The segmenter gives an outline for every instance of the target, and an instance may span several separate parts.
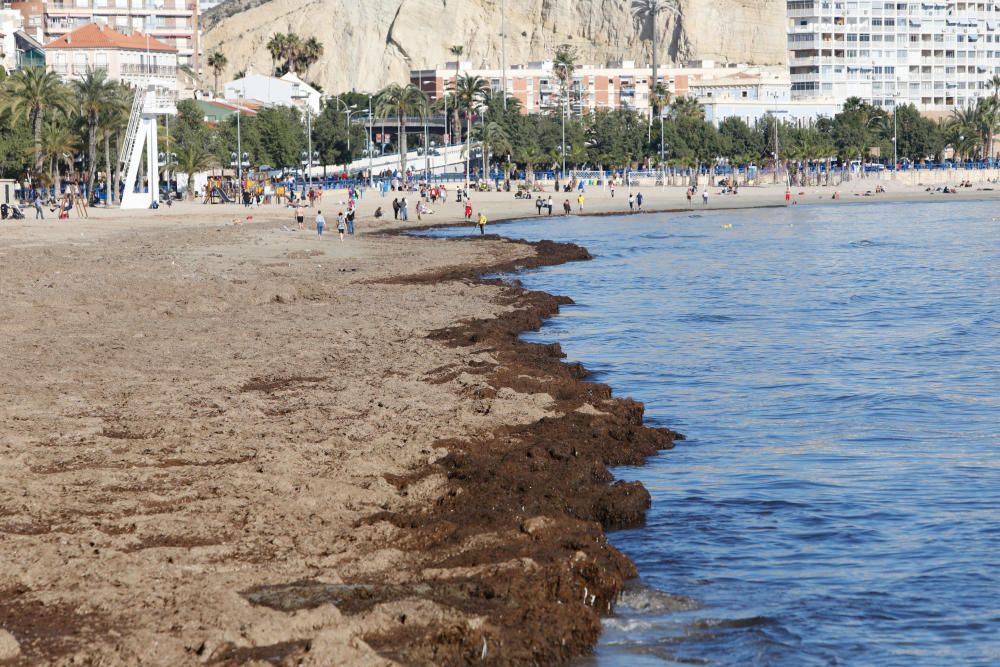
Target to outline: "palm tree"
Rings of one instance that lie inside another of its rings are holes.
[[[650,104],[652,111],[653,117],[659,117],[659,113],[662,108],[669,106],[671,99],[671,94],[665,85],[659,83],[651,90],[650,97]]]
[[[12,120],[25,119],[29,122],[32,128],[34,144],[34,170],[40,174],[43,165],[42,146],[42,132],[44,116],[50,109],[66,113],[70,107],[68,96],[57,75],[40,67],[32,67],[15,72],[6,83],[6,90],[0,105],[11,111]]]
[[[658,76],[658,56],[657,19],[660,13],[667,12],[677,15],[679,11],[676,0],[632,0],[631,7],[633,15],[637,18],[643,18],[649,21],[652,35],[652,75],[649,87],[652,91],[659,85]],[[654,107],[652,112],[656,113],[659,109]]]
[[[567,104],[573,81],[576,64],[577,53],[575,48],[567,44],[562,44],[557,48],[553,64],[553,69],[556,76],[560,83],[561,93],[563,104]]]
[[[218,82],[220,74],[224,70],[228,63],[228,60],[224,53],[217,51],[209,55],[207,62],[208,66],[212,69],[214,77],[214,90],[217,95],[219,89]]]
[[[320,60],[324,53],[324,47],[315,37],[311,37],[301,45],[300,50],[295,59],[295,70],[297,74],[305,76],[311,66]]]
[[[194,177],[196,173],[208,170],[217,165],[217,160],[205,142],[193,141],[178,146],[176,151],[177,159],[177,170],[187,175],[186,194],[187,199],[193,199],[194,193]]]
[[[287,38],[285,34],[281,33],[276,33],[269,41],[266,46],[272,59],[275,72],[278,70],[278,63],[284,59]]]
[[[464,46],[460,45],[454,45],[449,48],[451,55],[455,57],[455,78],[456,82],[460,75],[461,58],[465,50]],[[458,128],[457,132],[458,136],[457,141],[452,138],[451,143],[461,143],[461,134],[459,108],[453,106],[452,117],[452,128]],[[447,98],[448,92],[446,89],[445,95]]]
[[[423,118],[428,113],[429,107],[427,96],[415,86],[411,84],[404,86],[397,84],[391,84],[380,92],[378,96],[375,111],[377,117],[383,119],[394,115],[398,121],[399,134],[398,145],[400,156],[401,171],[405,176],[406,168],[407,139],[406,130],[406,120],[408,115],[417,115]]]
[[[108,106],[104,108],[99,121],[99,125],[103,133],[107,192],[107,204],[111,205],[117,197],[117,171],[120,167],[117,152],[120,146],[124,129],[128,124],[134,93],[132,89],[120,82],[116,82],[113,89]],[[111,139],[115,138],[115,155],[111,149]]]
[[[453,91],[454,106],[457,112],[464,113],[466,120],[466,130],[465,137],[468,138],[471,128],[471,119],[474,112],[480,107],[483,100],[490,90],[490,86],[484,78],[474,75],[464,75],[457,78]],[[462,137],[460,123],[457,130],[460,142]]]
[[[483,150],[483,156],[484,172],[488,171],[491,152],[504,153],[509,152],[512,148],[509,135],[503,126],[496,122],[488,122],[479,130],[479,138],[482,144]]]
[[[674,99],[670,106],[670,114],[676,119],[692,119],[699,120],[704,118],[704,109],[695,97],[682,96]]]
[[[96,163],[98,124],[101,111],[112,102],[113,85],[107,78],[106,70],[88,68],[83,77],[73,82],[73,88],[88,128],[88,197],[93,191],[96,175]]]
[[[44,158],[48,160],[52,183],[58,183],[60,161],[67,165],[67,171],[72,170],[74,156],[79,147],[79,140],[72,130],[66,123],[55,120],[45,122],[42,133],[42,149]]]
[[[304,48],[304,44],[297,34],[291,33],[286,34],[278,33],[273,36],[266,46],[275,64],[275,74],[281,75],[295,70],[295,63],[300,58]]]

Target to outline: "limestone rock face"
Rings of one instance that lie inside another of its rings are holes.
[[[274,67],[265,44],[277,32],[294,32],[304,39],[315,36],[324,45],[325,55],[306,76],[322,85],[326,93],[375,90],[390,82],[407,82],[410,69],[436,66],[455,59],[448,50],[456,44],[465,47],[464,58],[477,67],[499,67],[501,62],[501,0],[229,0],[206,17],[205,52],[223,51],[230,61],[224,79],[246,69],[267,73]],[[568,43],[578,48],[579,62],[597,64],[623,59],[643,64],[651,62],[651,26],[647,20],[632,17],[630,0],[507,0],[507,64],[550,59],[558,45]],[[665,12],[657,19],[661,64],[697,58],[760,64],[783,64],[787,62],[785,0],[680,0],[678,17]]]

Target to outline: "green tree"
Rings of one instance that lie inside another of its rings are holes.
[[[82,115],[86,120],[88,136],[88,159],[87,163],[88,177],[88,192],[93,194],[97,168],[97,149],[98,129],[101,111],[113,103],[114,97],[114,85],[108,80],[106,70],[88,68],[83,77],[72,82],[72,86]]]
[[[42,133],[43,123],[48,113],[53,111],[66,114],[72,105],[65,89],[56,74],[39,67],[33,67],[20,70],[11,75],[5,83],[4,95],[0,102],[3,108],[9,111],[13,121],[26,120],[32,129],[34,148],[34,170],[40,174],[43,166],[42,143]]]
[[[378,100],[375,111],[377,117],[383,119],[393,116],[397,119],[399,131],[398,149],[400,157],[401,171],[406,172],[407,150],[406,117],[413,115],[425,117],[429,109],[429,105],[426,95],[412,84],[404,86],[397,84],[391,84],[379,93]]]
[[[297,108],[279,106],[277,107],[265,107],[259,110],[255,122],[259,129],[262,152],[261,159],[267,160],[270,165],[281,168],[290,168],[298,165],[305,142],[302,120]]]
[[[293,67],[298,75],[303,76],[307,74],[310,67],[321,59],[324,53],[324,46],[314,37],[310,37],[301,46],[295,56]]]
[[[464,136],[468,137],[471,131],[473,114],[479,109],[490,90],[488,82],[481,77],[473,75],[465,75],[457,77],[453,91],[453,101],[455,110],[466,117],[466,132]],[[458,143],[462,141],[463,134],[460,123],[456,129]]]
[[[219,76],[228,64],[228,59],[225,54],[219,51],[216,51],[208,56],[207,63],[213,72],[214,80],[214,89],[215,93],[219,93]]]
[[[186,174],[186,196],[189,200],[194,198],[194,177],[196,173],[205,171],[219,165],[218,160],[211,152],[206,144],[202,142],[186,142],[178,146],[176,151],[177,157],[177,171]]]
[[[51,181],[54,185],[59,182],[60,170],[60,163],[66,164],[66,172],[70,173],[73,169],[73,157],[79,148],[80,141],[64,119],[57,119],[47,121],[43,127],[42,138],[42,149],[44,159],[48,161]]]

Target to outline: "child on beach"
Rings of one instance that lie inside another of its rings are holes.
[[[338,216],[338,228],[339,238],[341,242],[343,242],[345,233],[347,228],[346,220],[342,212]]]
[[[467,200],[464,210],[465,219],[468,221],[471,221],[472,214],[473,212],[471,204]]]

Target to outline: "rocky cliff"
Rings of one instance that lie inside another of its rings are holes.
[[[328,92],[376,89],[391,81],[405,82],[411,68],[431,67],[453,59],[448,50],[454,45],[465,46],[465,58],[478,67],[500,67],[500,0],[228,0],[205,17],[204,52],[223,51],[230,61],[225,77],[246,69],[264,73],[273,67],[265,45],[276,32],[293,32],[304,38],[315,36],[324,44],[326,55],[308,74]],[[610,60],[627,59],[642,63],[651,62],[651,26],[648,21],[632,18],[629,0],[507,0],[507,59],[510,64],[551,58],[557,45],[567,43],[577,46],[581,62],[600,64]],[[784,63],[787,59],[785,0],[681,0],[679,17],[664,13],[658,20],[662,63],[704,58],[723,62]]]

